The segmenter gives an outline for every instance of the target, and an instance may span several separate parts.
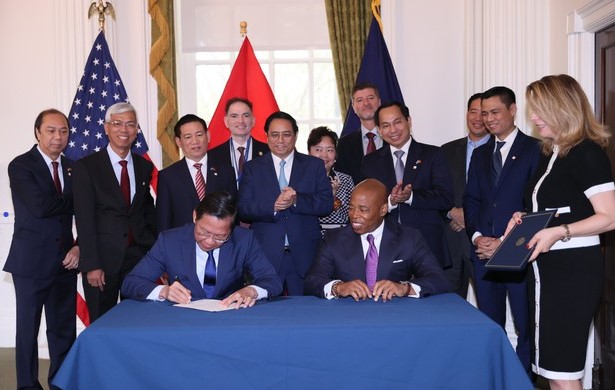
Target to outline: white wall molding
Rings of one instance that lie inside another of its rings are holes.
[[[530,127],[525,115],[525,87],[531,82],[547,74],[549,69],[550,50],[547,38],[549,25],[543,22],[548,19],[549,3],[544,0],[518,0],[513,2],[506,0],[465,0],[465,66],[466,70],[465,91],[467,97],[478,91],[482,91],[497,85],[503,85],[510,88],[516,93],[518,110],[516,121],[520,128],[529,131]]]
[[[577,79],[585,91],[592,105],[595,101],[595,33],[600,30],[607,27],[615,22],[615,1],[611,0],[592,0],[582,7],[569,14],[567,22],[568,44],[568,70],[569,74]]]

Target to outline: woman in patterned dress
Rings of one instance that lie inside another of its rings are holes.
[[[334,209],[329,215],[319,219],[322,230],[341,227],[348,223],[348,207],[351,194],[354,187],[354,183],[351,177],[347,174],[335,171],[333,167],[336,159],[338,135],[324,125],[313,129],[310,133],[307,141],[309,154],[324,160],[325,168],[330,180],[334,197]]]
[[[600,245],[599,234],[615,229],[615,190],[609,160],[604,150],[608,143],[609,134],[594,116],[586,95],[576,80],[568,75],[545,76],[530,84],[526,90],[527,105],[534,127],[542,139],[543,153],[538,169],[526,188],[526,205],[532,205],[532,211],[558,210],[548,227],[538,232],[528,243],[528,248],[532,248],[530,278],[530,299],[534,299],[530,317],[535,323],[534,327],[532,369],[538,374],[548,379],[551,389],[582,389],[581,379],[584,375],[586,349],[591,323],[599,304],[604,282],[604,260]],[[521,213],[515,213],[509,227],[520,222]]]

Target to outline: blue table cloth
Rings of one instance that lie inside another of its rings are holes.
[[[252,308],[213,313],[174,307],[165,302],[123,301],[88,328],[78,338],[53,382],[62,389],[381,389],[503,389],[520,390],[533,388],[503,330],[456,294],[446,294],[423,299],[395,299],[387,303],[344,299],[329,301],[312,297],[288,297],[259,302]]]

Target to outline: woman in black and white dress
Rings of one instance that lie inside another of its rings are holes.
[[[530,318],[535,322],[533,367],[534,372],[548,379],[551,389],[582,389],[581,379],[584,375],[586,349],[591,323],[599,304],[604,282],[604,259],[601,251],[599,234],[615,229],[615,189],[609,160],[604,150],[610,136],[595,118],[586,96],[577,81],[568,75],[545,76],[530,84],[526,91],[527,106],[533,123],[543,142],[543,154],[538,169],[526,188],[526,205],[531,205],[532,211],[557,210],[556,216],[547,228],[540,231],[528,242],[528,248],[532,248],[530,278],[530,299],[535,299],[529,307],[534,308]],[[520,222],[521,213],[515,213],[509,227]]]

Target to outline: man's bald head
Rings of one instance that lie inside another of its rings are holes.
[[[373,179],[366,179],[358,184],[353,191],[351,197],[349,205],[349,219],[352,227],[356,234],[361,234],[371,233],[379,227],[388,211],[387,199],[388,197],[386,187],[380,181]]]

